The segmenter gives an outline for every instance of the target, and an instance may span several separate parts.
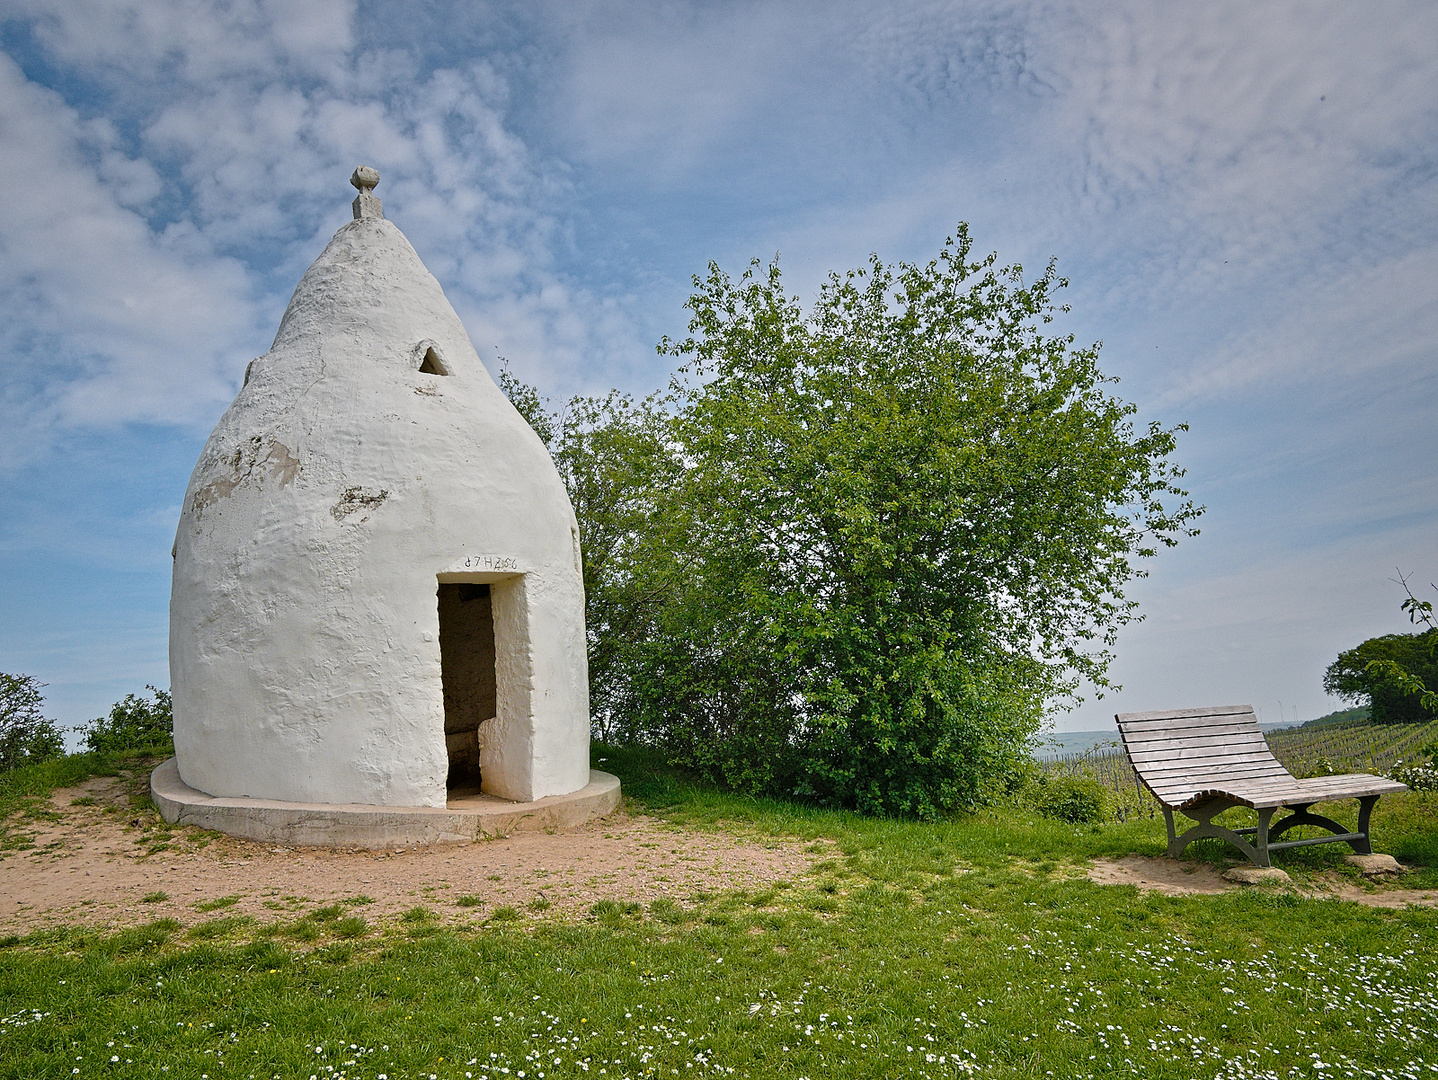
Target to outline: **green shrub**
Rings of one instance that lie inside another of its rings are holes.
[[[0,772],[7,772],[20,766],[57,757],[64,753],[63,738],[55,723],[41,715],[42,696],[40,690],[43,685],[31,676],[0,673]]]
[[[1400,763],[1392,772],[1392,778],[1407,785],[1411,789],[1417,791],[1438,791],[1438,764],[1430,762],[1406,767]]]
[[[779,266],[754,263],[735,281],[713,263],[689,300],[691,336],[659,346],[681,364],[667,394],[635,403],[626,398],[575,399],[557,416],[546,415],[539,396],[508,378],[504,387],[552,451],[579,517],[584,564],[595,726],[608,738],[662,748],[673,761],[738,791],[929,820],[991,801],[1027,747],[1051,700],[1065,698],[1086,678],[1102,687],[1114,634],[1135,615],[1123,591],[1144,557],[1190,533],[1197,515],[1169,459],[1178,429],[1133,425],[1134,407],[1110,393],[1093,348],[1047,332],[1064,282],[1050,265],[1037,279],[973,255],[965,226],[929,264],[869,265],[828,279],[809,314],[782,285]]]
[[[1407,785],[1411,789],[1417,791],[1438,791],[1438,742],[1432,742],[1423,746],[1419,752],[1419,760],[1408,762],[1400,761],[1396,762],[1390,774],[1392,778]]]
[[[91,753],[119,754],[143,751],[166,753],[173,751],[171,694],[152,685],[146,687],[150,693],[147,698],[130,694],[112,707],[109,716],[91,721],[84,733],[84,744]]]
[[[1057,777],[1041,774],[1027,792],[1025,801],[1042,816],[1074,824],[1095,824],[1105,820],[1107,807],[1107,791],[1097,779],[1090,776],[1078,777]]]

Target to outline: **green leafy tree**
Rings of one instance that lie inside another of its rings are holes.
[[[118,754],[140,752],[166,753],[173,749],[171,698],[169,691],[147,685],[148,695],[127,694],[124,699],[113,706],[108,716],[91,721],[84,732],[84,743],[88,751],[105,754]]]
[[[505,364],[498,373],[500,386],[548,447],[565,484],[578,521],[583,562],[592,715],[599,736],[620,737],[624,726],[618,716],[633,678],[634,646],[652,635],[658,611],[669,597],[676,559],[664,527],[666,494],[682,470],[671,448],[670,419],[657,396],[641,401],[614,391],[603,397],[574,397],[558,412],[532,387],[516,379]]]
[[[1132,426],[1133,407],[1110,394],[1092,349],[1046,333],[1063,280],[1052,269],[1026,284],[1019,267],[997,268],[995,256],[973,262],[963,227],[935,261],[923,266],[879,262],[828,280],[808,314],[784,290],[778,265],[752,264],[736,283],[716,266],[695,281],[689,337],[659,347],[684,362],[665,397],[638,404],[615,398],[542,418],[584,527],[603,541],[585,580],[592,605],[613,604],[595,633],[611,653],[591,670],[615,734],[668,747],[675,759],[743,791],[800,795],[865,811],[929,817],[982,802],[1017,767],[1051,703],[1073,694],[1082,678],[1104,688],[1116,630],[1137,615],[1123,587],[1142,572],[1136,561],[1190,533],[1199,512],[1176,484],[1182,472],[1168,462],[1177,429]]]
[[[58,727],[42,714],[43,696],[40,691],[44,685],[31,676],[0,673],[0,772],[5,772],[23,765],[59,756],[64,753],[64,742]]]
[[[1413,624],[1424,624],[1428,629],[1416,633],[1387,635],[1367,640],[1354,648],[1341,653],[1325,672],[1324,687],[1326,691],[1347,700],[1368,702],[1375,723],[1419,723],[1427,721],[1438,709],[1438,682],[1438,626],[1434,622],[1431,602],[1417,599],[1408,586],[1406,577],[1400,573],[1398,581],[1407,595],[1401,606]]]

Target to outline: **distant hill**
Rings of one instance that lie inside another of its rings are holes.
[[[1334,712],[1319,718],[1305,722],[1301,727],[1307,729],[1321,728],[1367,721],[1370,713],[1369,706],[1358,706],[1348,709]]]
[[[1101,746],[1108,750],[1122,746],[1116,727],[1104,730],[1097,730],[1049,733],[1043,736],[1033,754],[1034,758],[1041,761],[1053,760],[1075,754],[1080,754]]]

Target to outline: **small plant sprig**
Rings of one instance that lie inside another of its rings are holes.
[[[1421,679],[1393,660],[1380,659],[1371,661],[1364,667],[1368,673],[1391,681],[1406,695],[1418,695],[1421,707],[1438,714],[1438,691],[1428,688]],[[1408,584],[1408,575],[1403,575],[1399,570],[1399,577],[1395,580],[1404,590],[1407,595],[1401,606],[1402,610],[1409,615],[1411,624],[1425,624],[1428,629],[1425,635],[1430,658],[1438,659],[1438,623],[1434,622],[1432,602],[1417,599]],[[1438,592],[1438,584],[1431,584],[1433,588]]]

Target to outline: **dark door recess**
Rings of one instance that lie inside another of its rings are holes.
[[[437,586],[445,735],[449,761],[448,786],[452,788],[477,788],[480,780],[478,731],[482,723],[496,716],[496,682],[494,628],[489,584],[482,583],[442,583]]]

